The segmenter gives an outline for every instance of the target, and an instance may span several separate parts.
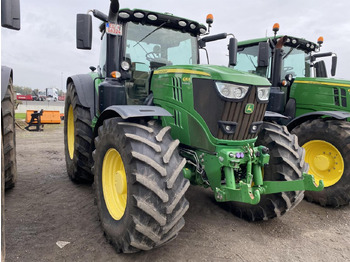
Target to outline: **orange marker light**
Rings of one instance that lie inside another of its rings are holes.
[[[211,24],[212,24],[214,19],[212,14],[208,14],[206,18],[206,23],[210,25]]]
[[[273,30],[275,33],[279,31],[280,27],[278,23],[275,23],[273,26]]]
[[[117,71],[112,71],[110,75],[112,76],[110,77],[116,78],[116,79],[121,77],[121,73]]]
[[[318,39],[318,44],[323,44],[324,40],[324,39],[321,35]]]

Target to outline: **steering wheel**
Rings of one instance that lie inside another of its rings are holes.
[[[149,52],[147,53],[146,54],[146,58],[148,61],[152,61],[158,58],[159,58],[159,53],[153,52]]]
[[[289,71],[290,71],[294,69],[292,66],[287,66],[282,69],[286,72]]]

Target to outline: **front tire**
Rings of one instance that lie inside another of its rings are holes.
[[[118,118],[113,118],[104,121],[103,126],[100,127],[98,136],[95,140],[96,149],[93,154],[94,158],[95,189],[99,214],[102,226],[107,238],[116,248],[117,252],[130,253],[142,250],[148,250],[166,243],[175,238],[184,225],[184,220],[183,216],[190,205],[184,196],[190,182],[183,177],[182,169],[187,161],[179,156],[177,147],[180,141],[171,139],[168,127],[163,128],[152,120],[147,126],[135,123],[125,122]]]
[[[306,149],[306,154],[305,161],[309,163],[310,167],[309,173],[314,175],[316,183],[321,179],[324,181],[325,186],[324,190],[317,192],[310,191],[305,193],[305,199],[310,202],[314,202],[324,206],[338,207],[349,204],[350,200],[350,123],[345,121],[337,120],[331,120],[318,119],[314,120],[309,120],[292,130],[299,138],[299,144]]]
[[[91,171],[92,163],[92,148],[93,134],[91,126],[92,122],[89,108],[84,107],[80,102],[76,90],[74,83],[69,83],[67,89],[67,94],[65,102],[64,132],[65,155],[67,171],[69,178],[75,182],[93,182],[93,176]]]
[[[4,161],[5,183],[5,189],[9,189],[14,187],[17,179],[16,151],[15,128],[15,107],[13,86],[11,77],[8,84],[7,90],[3,99],[1,103],[2,119],[2,133],[4,156]]]
[[[305,150],[298,145],[298,140],[296,136],[289,133],[286,127],[277,125],[272,123],[264,122],[262,130],[259,134],[256,145],[263,145],[269,148],[270,160],[269,164],[263,168],[264,181],[287,181],[300,179],[302,177],[302,173],[307,171],[308,166],[304,161]],[[284,215],[288,211],[294,208],[303,199],[304,191],[291,191],[265,195],[261,195],[261,201],[256,205],[251,205],[243,203],[235,202],[230,203],[231,210],[235,215],[248,221],[256,221],[267,220]]]

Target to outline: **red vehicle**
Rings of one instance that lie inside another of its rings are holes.
[[[17,100],[27,100],[32,101],[33,100],[33,96],[31,95],[17,95]]]

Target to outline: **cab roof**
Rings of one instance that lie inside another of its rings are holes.
[[[305,39],[287,35],[287,42],[283,45],[285,46],[292,47],[303,50],[307,53],[311,52],[312,51],[316,51],[319,49],[319,45],[313,42],[306,40]],[[275,44],[279,38],[283,37],[283,35],[281,35],[274,37],[274,36],[262,38],[253,39],[239,42],[237,47],[246,47],[251,46],[258,45],[259,42],[265,42],[269,40],[267,39],[271,39]]]
[[[206,33],[207,29],[204,25],[192,20],[175,16],[169,13],[162,13],[151,11],[139,9],[120,9],[118,15],[118,20],[127,22],[130,21],[143,24],[147,24],[157,26],[161,26],[161,24],[163,28],[168,28],[177,30],[189,33],[196,36]]]

